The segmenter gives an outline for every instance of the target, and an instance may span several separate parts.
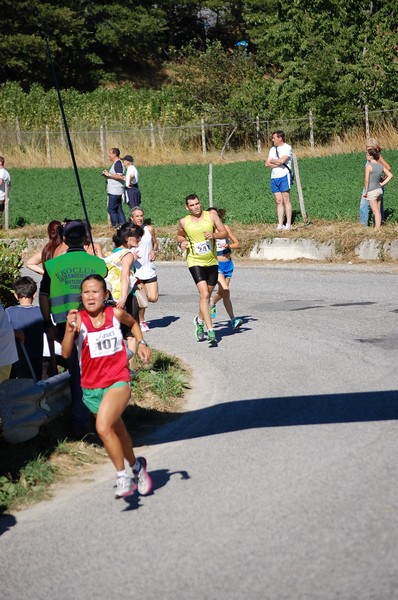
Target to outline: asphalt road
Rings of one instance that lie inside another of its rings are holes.
[[[193,386],[185,414],[147,436],[143,449],[155,485],[151,496],[114,501],[112,465],[102,466],[92,480],[66,487],[53,500],[0,519],[0,589],[2,600],[58,600],[126,598],[155,599],[301,600],[324,599],[398,599],[397,437],[398,399],[398,334],[397,267],[378,268],[330,266],[239,264],[232,280],[235,314],[244,317],[244,326],[237,332],[229,330],[223,308],[219,305],[217,320],[218,348],[194,340],[192,320],[197,308],[196,290],[183,263],[158,264],[161,294],[158,304],[147,309],[151,330],[146,336],[150,343],[185,360],[193,369]]]

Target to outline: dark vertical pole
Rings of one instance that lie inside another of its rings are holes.
[[[55,88],[57,92],[58,100],[61,113],[64,125],[65,132],[67,139],[78,188],[87,226],[89,238],[93,249],[93,253],[95,254],[94,242],[92,236],[91,227],[87,211],[86,205],[80,180],[79,173],[75,157],[66,117],[65,113],[57,76],[55,66],[50,47],[48,37],[41,18],[40,12],[36,8],[46,46],[48,58],[50,65]]]

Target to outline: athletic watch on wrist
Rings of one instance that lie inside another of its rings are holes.
[[[138,340],[137,344],[141,344],[145,346],[148,346],[148,343],[143,339],[139,341]]]

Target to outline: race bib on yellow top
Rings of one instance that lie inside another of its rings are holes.
[[[115,327],[111,327],[100,331],[90,332],[87,335],[87,339],[91,358],[103,357],[112,355],[118,352],[122,349],[122,337]]]
[[[202,242],[196,242],[194,243],[195,253],[198,255],[204,255],[212,252],[212,245],[210,240],[206,240]]]

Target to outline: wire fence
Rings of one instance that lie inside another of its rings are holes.
[[[311,109],[305,117],[291,119],[287,118],[264,120],[257,117],[254,121],[249,119],[236,123],[210,123],[201,118],[201,123],[170,126],[152,123],[144,127],[109,127],[106,120],[95,129],[74,128],[70,132],[73,143],[78,147],[90,148],[105,161],[109,147],[116,146],[149,149],[178,147],[182,150],[197,150],[205,156],[209,150],[219,150],[224,153],[231,149],[251,149],[259,154],[269,146],[272,131],[279,129],[284,130],[289,143],[314,148],[316,144],[325,143],[332,134],[354,132],[369,137],[371,131],[385,127],[392,127],[398,129],[398,107],[390,109],[369,111],[367,106],[363,111],[346,114],[338,121],[346,123],[339,128],[333,120],[313,115]],[[0,128],[0,142],[2,147],[33,148],[37,151],[45,152],[48,165],[52,166],[52,155],[60,149],[68,147],[61,119],[58,130],[51,129],[47,126],[42,130],[29,131],[21,130],[17,118],[14,127]]]

